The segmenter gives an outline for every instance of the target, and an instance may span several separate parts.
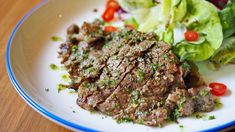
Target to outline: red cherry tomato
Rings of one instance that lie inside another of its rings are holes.
[[[128,24],[126,24],[125,27],[131,30],[134,30],[135,29],[134,25]]]
[[[109,22],[113,20],[114,18],[115,10],[112,8],[107,8],[103,14],[102,17],[105,22]]]
[[[120,7],[119,3],[115,0],[108,0],[106,7],[107,8],[111,8],[115,10],[116,12]]]
[[[116,32],[118,29],[116,27],[110,26],[106,26],[105,28],[104,26],[104,31],[109,32]]]
[[[185,39],[188,41],[197,41],[199,37],[198,33],[194,31],[188,31],[184,33]]]
[[[224,95],[227,90],[227,86],[226,85],[221,83],[213,82],[214,83],[210,83],[209,86],[211,89],[212,90],[210,90],[213,95],[220,96]]]

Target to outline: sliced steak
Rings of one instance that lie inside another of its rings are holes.
[[[68,41],[60,45],[59,57],[61,58],[61,62],[69,72],[72,83],[67,86],[78,91],[78,95],[77,104],[83,108],[89,110],[96,110],[111,116],[120,121],[131,121],[152,126],[157,126],[162,124],[171,117],[175,119],[185,116],[189,116],[198,111],[210,111],[214,109],[214,104],[213,99],[209,92],[205,92],[205,88],[197,88],[204,85],[204,81],[200,78],[196,68],[189,68],[191,64],[186,62],[180,62],[171,50],[170,45],[159,41],[157,37],[154,33],[142,33],[135,30],[120,30],[114,33],[108,33],[103,31],[99,21],[92,23],[86,23],[80,28],[73,24],[68,30]]]

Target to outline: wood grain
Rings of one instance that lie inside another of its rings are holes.
[[[9,80],[6,69],[5,62],[5,52],[7,44],[9,37],[15,26],[26,13],[31,9],[41,2],[41,0],[0,0],[0,132],[11,132],[15,131],[20,132],[26,132],[30,131],[37,132],[68,132],[70,131],[50,121],[35,111],[25,103],[15,90]]]

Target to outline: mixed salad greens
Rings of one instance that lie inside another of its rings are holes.
[[[112,6],[114,10],[108,8],[102,17],[105,22],[112,23],[112,19],[114,16],[112,12],[118,12],[119,17],[123,20],[125,25],[129,28],[136,29],[143,32],[155,32],[159,36],[159,40],[164,41],[171,45],[173,50],[179,57],[182,61],[187,60],[195,62],[209,60],[217,63],[226,64],[234,60],[235,58],[235,0],[117,0],[119,1],[109,0],[112,2],[108,2],[108,6]],[[112,26],[108,26],[105,30],[114,31],[117,29]]]

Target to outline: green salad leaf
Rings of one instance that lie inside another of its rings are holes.
[[[140,23],[139,26],[139,31],[146,32],[154,32],[159,36],[160,40],[162,40],[170,44],[173,44],[174,40],[174,28],[176,24],[177,23],[182,21],[186,14],[187,10],[187,4],[186,0],[165,0],[163,1],[162,1],[158,4],[150,9],[150,11],[144,22]]]
[[[218,13],[216,7],[212,4],[204,0],[163,0],[159,3],[153,3],[147,0],[146,0],[143,5],[143,0],[134,0],[135,2],[131,0],[118,0],[121,2],[121,6],[128,10],[132,14],[136,20],[138,24],[138,30],[144,32],[155,32],[159,37],[159,39],[169,44],[173,47],[173,51],[179,56],[181,60],[188,60],[196,62],[205,60],[211,57],[215,51],[217,49],[221,46],[223,39],[223,32],[222,27]],[[181,35],[175,35],[177,34],[175,29],[178,25],[182,25],[186,29],[196,31],[200,34],[205,34],[205,36],[194,42],[189,42],[185,41],[183,37],[179,38],[174,38],[177,36],[183,36],[184,32],[180,32]],[[178,40],[180,42],[174,42]],[[142,3],[141,5],[138,4]]]
[[[200,45],[192,44],[188,43],[188,44],[183,43],[179,43],[174,49],[175,53],[179,55],[181,59],[182,60],[187,59],[185,60],[196,61],[202,61],[207,59],[211,57],[216,49],[217,49],[221,46],[223,39],[223,35],[222,28],[216,7],[210,3],[204,0],[188,0],[188,11],[183,23],[189,30],[198,31],[196,32],[205,34],[205,41],[201,44]]]
[[[223,64],[227,64],[228,63],[234,59],[235,59],[235,36],[228,38],[224,40],[222,45],[218,50],[217,49],[215,53],[211,58],[212,61]]]
[[[118,0],[119,3],[123,9],[129,12],[133,15],[135,19],[138,23],[142,23],[145,20],[148,15],[150,11],[150,8],[155,6],[155,2],[154,4],[153,0]]]
[[[224,38],[226,38],[234,34],[235,32],[235,0],[229,0],[226,6],[223,10],[219,11],[219,14],[221,21],[223,29]]]
[[[153,0],[118,0],[119,3],[123,9],[129,12],[133,12],[131,11],[142,8],[149,8],[153,6],[154,6],[154,4]]]
[[[131,24],[129,25],[133,25],[136,29],[138,28],[138,24],[136,20],[134,19],[136,18],[131,17],[130,18],[125,20],[124,23],[126,25]]]

